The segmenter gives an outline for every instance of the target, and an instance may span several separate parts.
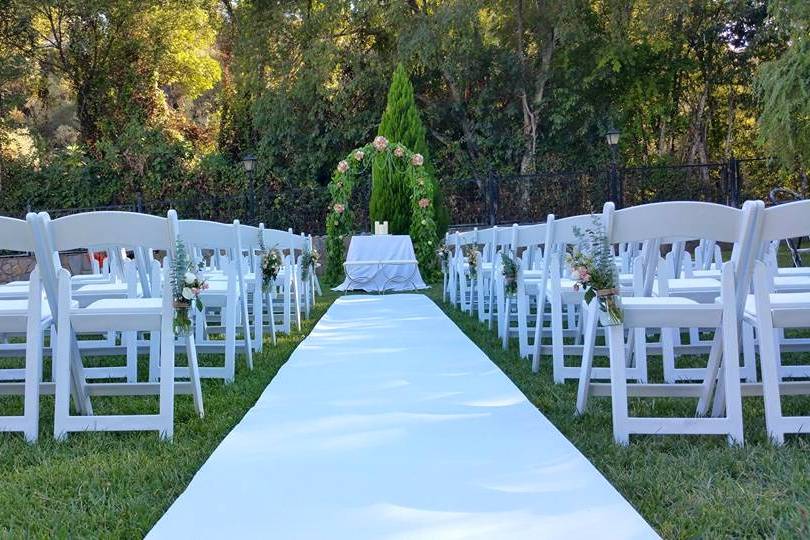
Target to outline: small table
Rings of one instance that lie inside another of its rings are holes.
[[[421,276],[410,235],[374,235],[372,236],[356,236],[352,237],[344,266],[346,277],[341,285],[333,289],[337,291],[362,290],[369,292],[400,291],[428,288]]]

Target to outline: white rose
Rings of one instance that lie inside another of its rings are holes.
[[[183,298],[187,300],[191,300],[194,296],[192,290],[188,287],[184,287],[181,294]]]
[[[186,272],[184,276],[185,283],[191,285],[189,284],[193,284],[196,280],[197,279],[196,275],[191,272]]]

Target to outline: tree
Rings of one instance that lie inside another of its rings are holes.
[[[762,64],[757,74],[756,84],[763,111],[759,118],[760,137],[767,147],[775,153],[787,168],[792,169],[798,167],[803,173],[810,164],[810,7],[805,0],[776,0],[768,7],[781,31],[789,36],[787,49],[778,58]]]
[[[400,63],[394,72],[388,95],[388,101],[379,126],[378,135],[386,138],[393,144],[400,144],[424,156],[428,181],[434,185],[434,216],[439,226],[439,234],[443,235],[447,227],[447,213],[443,208],[435,176],[435,171],[430,163],[425,130],[415,103],[413,87],[404,66]],[[372,221],[389,221],[389,231],[395,234],[407,234],[410,227],[411,206],[410,191],[405,178],[405,171],[397,169],[391,160],[375,159],[372,168],[372,190],[370,206],[370,217]]]
[[[7,4],[0,13],[6,20],[4,26],[18,29],[10,38],[7,32],[0,32],[0,45],[16,50],[39,64],[44,74],[62,78],[69,84],[75,95],[76,114],[82,141],[93,147],[105,130],[112,130],[111,138],[133,119],[145,122],[163,110],[165,94],[160,93],[161,88],[167,91],[172,88],[193,98],[212,88],[220,76],[219,64],[210,55],[216,36],[213,21],[212,0],[77,0],[31,0]]]

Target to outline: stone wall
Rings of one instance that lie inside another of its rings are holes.
[[[18,256],[4,256],[0,257],[0,284],[21,280],[27,280],[35,265],[35,260],[33,255],[20,255]],[[60,256],[63,267],[68,269],[73,275],[91,273],[91,265],[88,257],[86,253],[65,253]]]

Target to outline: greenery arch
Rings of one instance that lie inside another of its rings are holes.
[[[425,160],[422,155],[411,151],[402,144],[389,142],[385,137],[379,136],[370,143],[354,150],[339,162],[329,185],[331,201],[327,217],[327,263],[325,278],[328,283],[338,284],[343,277],[344,239],[353,233],[354,221],[353,209],[349,205],[349,199],[359,174],[369,171],[374,160],[384,160],[386,164],[404,173],[411,190],[411,223],[409,232],[413,242],[416,256],[423,279],[429,282],[434,281],[438,273],[436,250],[438,246],[437,228],[431,207],[434,197],[432,182],[428,181],[423,165]]]

